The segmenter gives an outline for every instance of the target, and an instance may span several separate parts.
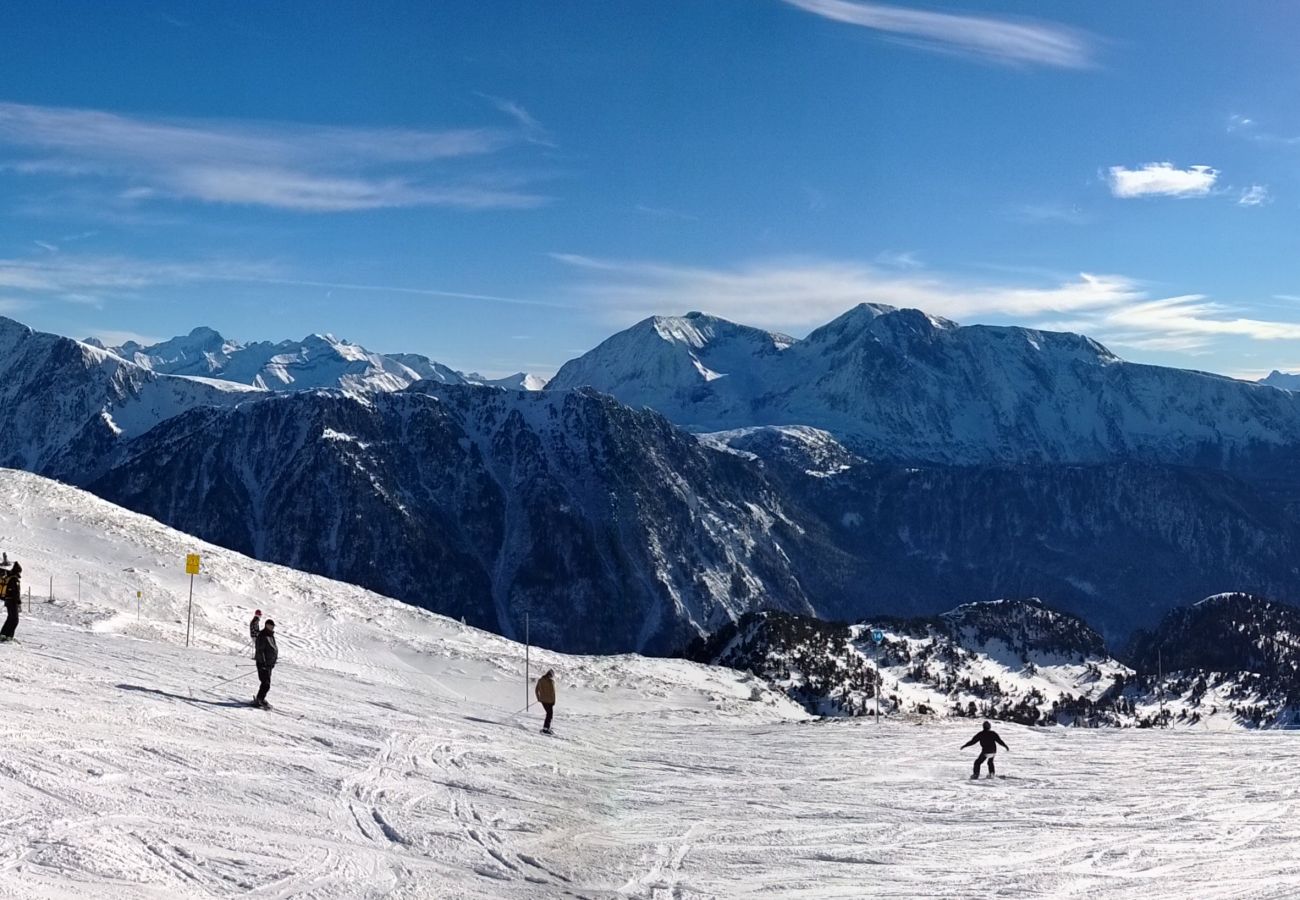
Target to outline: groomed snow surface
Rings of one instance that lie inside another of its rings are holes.
[[[23,563],[34,598],[13,645],[0,647],[3,720],[0,758],[0,898],[346,898],[1063,897],[1291,897],[1299,894],[1300,754],[1292,734],[998,728],[1012,751],[999,757],[1000,780],[969,782],[971,723],[809,721],[795,707],[739,673],[641,657],[569,657],[534,651],[534,668],[555,668],[560,686],[555,738],[537,734],[538,710],[523,712],[522,647],[351,587],[218,550],[65,486],[0,469],[0,546]],[[246,621],[257,606],[277,621],[281,656],[267,713],[246,706],[254,688]],[[186,552],[202,552],[207,570],[195,583],[196,646],[185,648]],[[53,573],[56,600],[44,600]]]

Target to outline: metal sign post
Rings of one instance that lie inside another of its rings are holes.
[[[880,668],[880,649],[884,636],[882,629],[872,629],[871,636],[876,648],[876,685],[875,696],[876,706],[875,715],[876,723],[879,724],[880,720],[880,692],[882,682]]]
[[[194,576],[199,573],[201,560],[199,554],[188,554],[186,560],[186,571],[190,578],[189,603],[187,613],[186,647],[190,647],[191,635]]]

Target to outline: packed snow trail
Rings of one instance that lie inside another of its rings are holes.
[[[21,644],[1,646],[0,898],[411,898],[1056,897],[1288,897],[1300,894],[1300,788],[1291,783],[1300,755],[1294,734],[1045,730],[998,726],[1012,751],[998,756],[999,780],[968,781],[973,749],[959,750],[979,723],[813,722],[739,673],[664,660],[574,657],[534,651],[537,665],[556,669],[560,694],[554,739],[538,734],[539,709],[523,715],[522,653],[511,642],[346,586],[219,551],[63,486],[0,470],[0,545],[22,561],[34,593],[56,572],[56,602],[33,602],[18,631]],[[246,707],[255,687],[246,623],[256,606],[276,620],[282,646],[268,713]],[[196,587],[200,645],[185,649],[183,553],[202,551],[210,568]],[[150,591],[137,624],[133,584]],[[82,572],[82,600],[75,600],[75,572]]]

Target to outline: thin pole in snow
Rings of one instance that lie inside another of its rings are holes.
[[[881,683],[880,660],[880,646],[877,642],[876,647],[876,665],[875,718],[877,726],[880,721],[880,695]]]
[[[531,696],[529,691],[530,681],[530,646],[529,623],[529,614],[526,610],[525,617],[525,645],[526,649],[525,668],[525,711],[529,710],[531,703]]]
[[[82,598],[81,585],[81,573],[77,572],[78,586],[78,603],[80,604]]]
[[[189,603],[187,613],[187,624],[186,647],[190,646],[191,633],[192,613],[193,587],[194,577],[191,573],[190,578]]]
[[[54,599],[53,590],[53,579],[52,574],[49,579],[49,587],[48,602],[53,603]]]
[[[1166,728],[1165,719],[1165,711],[1163,682],[1162,648],[1158,648],[1158,693],[1160,708],[1161,729]]]

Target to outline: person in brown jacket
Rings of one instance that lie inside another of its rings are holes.
[[[556,700],[556,693],[553,670],[548,670],[537,682],[535,688],[535,695],[545,712],[545,719],[541,731],[546,734],[551,734],[551,725],[554,707]]]

